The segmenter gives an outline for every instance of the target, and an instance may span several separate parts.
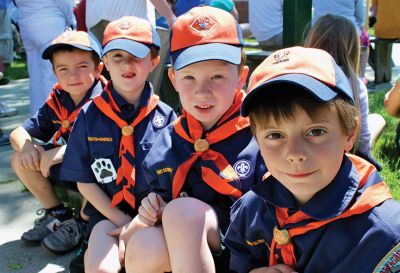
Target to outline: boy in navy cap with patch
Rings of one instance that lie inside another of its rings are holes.
[[[59,254],[67,252],[78,244],[82,233],[81,226],[72,216],[71,210],[65,207],[58,198],[52,185],[59,185],[68,189],[78,190],[75,186],[59,178],[59,174],[70,132],[81,107],[95,96],[101,92],[103,80],[100,75],[103,65],[100,58],[100,47],[85,32],[67,31],[52,41],[51,45],[44,50],[42,58],[50,60],[55,74],[58,80],[44,105],[40,108],[36,114],[11,133],[10,140],[15,151],[13,155],[11,163],[14,170],[22,182],[40,202],[43,207],[37,214],[45,214],[35,221],[34,227],[22,235],[21,240],[29,244],[41,244],[49,251]],[[66,234],[65,230],[74,231]]]
[[[171,39],[172,67],[169,71],[170,79],[179,95],[183,109],[183,113],[175,124],[162,133],[147,156],[143,164],[147,180],[152,186],[153,192],[143,200],[138,213],[150,227],[135,232],[129,241],[126,252],[126,270],[130,272],[212,272],[228,266],[223,244],[223,237],[229,224],[230,205],[256,182],[257,171],[260,177],[266,172],[258,163],[262,161],[255,139],[251,135],[248,120],[240,116],[240,107],[245,94],[242,88],[246,81],[248,67],[244,66],[245,60],[240,29],[232,15],[220,9],[205,6],[194,8],[178,18],[172,28]],[[162,229],[155,226],[162,222]]]
[[[242,105],[241,111],[243,116],[249,116],[251,129],[257,140],[268,171],[263,182],[257,184],[232,206],[231,221],[225,241],[231,252],[230,268],[240,273],[249,272],[350,272],[354,273],[377,272],[398,272],[400,264],[400,203],[392,199],[387,186],[373,165],[359,157],[347,153],[352,148],[359,126],[353,95],[346,76],[327,52],[317,49],[294,47],[277,51],[257,67],[250,79],[248,93]]]
[[[149,194],[149,186],[145,181],[140,166],[158,134],[169,124],[176,119],[176,115],[170,107],[160,101],[153,91],[151,84],[146,80],[149,74],[158,64],[159,37],[148,21],[135,17],[123,17],[110,23],[105,29],[103,43],[103,61],[111,77],[103,92],[81,111],[74,128],[74,133],[68,145],[60,176],[78,182],[78,188],[83,196],[87,198],[91,205],[85,212],[90,216],[88,230],[92,229],[84,262],[86,272],[118,272],[122,267],[118,253],[119,239],[125,236],[125,224],[129,223],[136,214],[142,198]],[[123,254],[123,245],[119,246]]]

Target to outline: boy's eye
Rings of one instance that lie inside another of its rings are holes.
[[[189,80],[194,80],[194,77],[189,75],[188,75],[184,77],[184,79]]]
[[[326,130],[325,130],[321,128],[318,128],[310,130],[307,134],[309,136],[320,136],[326,134]]]
[[[266,135],[267,140],[268,139],[279,139],[283,137],[284,136],[280,133],[276,132],[273,132]]]
[[[212,76],[212,79],[219,79],[223,78],[223,75],[216,75]]]

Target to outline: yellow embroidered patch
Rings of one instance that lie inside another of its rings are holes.
[[[157,175],[160,175],[166,173],[172,173],[173,171],[173,169],[169,167],[165,168],[164,168],[157,170],[156,171]]]
[[[87,137],[87,140],[90,142],[111,142],[114,140],[110,137],[89,137],[91,136]]]

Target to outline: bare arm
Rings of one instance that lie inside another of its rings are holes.
[[[164,16],[167,21],[169,27],[170,27],[171,29],[172,25],[176,19],[176,17],[172,10],[170,6],[167,2],[166,0],[150,0],[151,2],[157,10],[162,16]]]
[[[20,153],[18,157],[18,164],[24,168],[29,170],[36,171],[40,170],[40,155],[39,151],[34,147],[36,146],[32,143],[32,139],[28,132],[21,126],[12,131],[10,135],[10,141],[13,148],[16,152]]]
[[[400,83],[398,79],[395,84],[389,92],[385,95],[385,99],[384,103],[386,110],[388,114],[395,117],[399,117],[400,115]]]
[[[106,194],[97,184],[91,183],[82,183],[78,182],[77,184],[79,190],[84,197],[101,213],[114,224],[118,227],[121,227],[133,219],[124,213],[116,207],[111,207],[111,200]]]

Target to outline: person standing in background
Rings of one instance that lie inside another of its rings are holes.
[[[65,31],[69,27],[76,30],[76,21],[73,12],[74,1],[70,0],[15,0],[19,14],[19,26],[22,40],[26,50],[29,76],[30,80],[29,89],[29,94],[31,102],[31,114],[34,114],[47,98],[50,90],[57,81],[52,69],[50,61],[41,59],[42,52],[45,48],[50,45],[51,41]]]

